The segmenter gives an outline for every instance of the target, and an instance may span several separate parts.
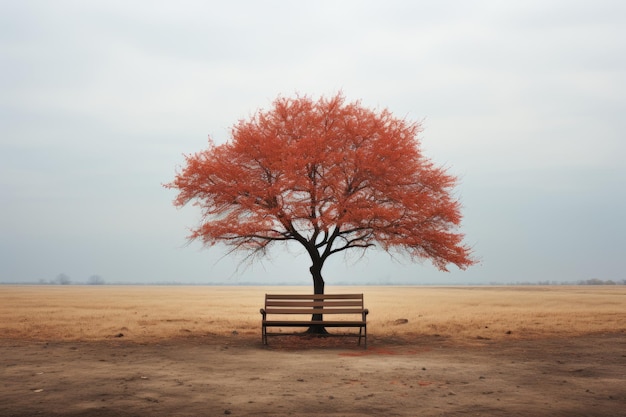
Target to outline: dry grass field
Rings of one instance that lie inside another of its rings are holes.
[[[260,335],[260,313],[265,293],[309,293],[309,287],[115,286],[2,286],[0,290],[0,330],[3,338],[29,340],[95,341],[109,339],[123,333],[125,340],[145,342],[184,337],[237,334]],[[459,343],[470,343],[476,340],[531,339],[542,337],[562,337],[620,331],[626,330],[626,286],[588,286],[556,287],[329,287],[327,293],[363,292],[366,306],[370,311],[368,318],[368,332],[375,337],[437,335]]]
[[[268,416],[329,417],[386,416],[519,416],[623,416],[626,409],[626,287],[333,287],[327,288],[327,293],[364,293],[368,316],[368,349],[358,346],[353,338],[276,337],[266,347],[261,344],[259,310],[263,305],[265,293],[309,293],[305,287],[0,286],[0,416],[5,417],[72,417]]]

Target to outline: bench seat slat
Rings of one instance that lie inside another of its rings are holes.
[[[307,327],[313,325],[322,325],[328,327],[357,327],[366,323],[363,321],[266,321],[262,322],[267,326],[278,327]]]
[[[266,314],[285,314],[292,315],[296,314],[300,315],[323,314],[362,314],[363,309],[346,308],[322,308],[318,309],[308,308],[266,308]]]
[[[316,307],[320,306],[331,307],[344,307],[351,306],[362,307],[363,303],[361,301],[344,300],[332,301],[279,301],[269,300],[265,303],[267,307],[291,307],[295,306],[300,307]]]
[[[363,298],[362,294],[297,294],[293,295],[279,294],[266,294],[266,300],[270,300],[274,299],[279,300],[291,299],[296,300],[323,300],[346,299],[353,299],[362,300]]]

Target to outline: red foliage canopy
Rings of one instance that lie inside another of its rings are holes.
[[[186,157],[186,166],[167,187],[180,190],[174,204],[180,207],[191,201],[203,209],[203,218],[190,237],[208,244],[224,242],[237,248],[263,252],[271,244],[278,241],[295,240],[304,246],[313,261],[312,273],[315,280],[328,256],[352,248],[367,248],[377,244],[385,250],[397,249],[417,259],[430,259],[436,267],[444,271],[450,262],[463,269],[473,264],[469,248],[462,244],[463,235],[455,231],[461,222],[460,205],[450,194],[457,180],[421,154],[418,137],[421,125],[396,118],[387,110],[375,111],[362,107],[359,102],[346,103],[342,94],[314,101],[308,97],[278,98],[270,111],[259,111],[248,120],[240,120],[232,129],[232,141],[216,146],[211,140],[208,149]]]

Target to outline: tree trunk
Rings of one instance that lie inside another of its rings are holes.
[[[325,283],[322,276],[321,272],[322,266],[322,262],[316,262],[314,261],[312,266],[310,267],[310,271],[312,275],[314,287],[314,294],[324,294],[324,289]],[[323,335],[328,333],[324,326],[320,325],[314,325],[310,326],[306,332],[308,334],[314,334]],[[323,320],[323,314],[312,314],[312,320]]]

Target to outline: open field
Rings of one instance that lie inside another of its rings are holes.
[[[368,315],[369,350],[357,347],[353,338],[271,338],[269,347],[261,346],[259,309],[265,293],[310,292],[309,287],[0,286],[0,416],[213,416],[229,414],[236,416],[416,416],[506,415],[511,416],[626,416],[626,287],[339,287],[327,287],[327,293],[364,292]]]
[[[0,329],[4,338],[48,341],[105,340],[122,333],[126,340],[145,342],[174,338],[210,335],[227,335],[235,331],[242,335],[260,335],[260,313],[265,293],[309,293],[309,287],[232,287],[122,286],[0,286]],[[468,343],[478,339],[529,339],[553,336],[561,337],[620,331],[626,329],[626,286],[575,287],[330,287],[328,293],[364,292],[366,306],[370,311],[368,318],[369,333],[375,337],[432,335],[436,334],[454,341]],[[395,324],[398,319],[409,320],[404,324]]]

